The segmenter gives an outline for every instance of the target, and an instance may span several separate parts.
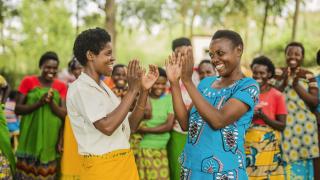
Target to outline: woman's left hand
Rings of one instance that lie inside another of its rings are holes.
[[[194,60],[193,56],[192,47],[190,46],[188,46],[185,51],[185,52],[182,57],[182,66],[181,79],[184,83],[187,82],[192,82],[192,77],[194,64]]]
[[[143,90],[149,90],[152,86],[157,80],[159,76],[158,67],[155,65],[149,65],[149,70],[147,74],[145,73],[145,69],[142,75],[142,77],[141,82]]]

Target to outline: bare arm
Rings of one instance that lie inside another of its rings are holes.
[[[136,132],[141,120],[143,119],[145,113],[144,109],[146,105],[146,103],[148,96],[148,91],[146,90],[141,90],[140,93],[137,103],[134,109],[129,117],[129,121],[131,130],[134,134]]]
[[[276,115],[276,120],[273,120],[271,119],[261,111],[254,115],[258,117],[256,118],[261,118],[266,124],[270,126],[274,129],[279,131],[283,131],[285,129],[286,123],[286,116],[285,114],[281,115]]]
[[[61,100],[60,103],[60,105],[56,104],[52,99],[50,103],[49,104],[49,105],[53,113],[57,116],[62,120],[64,121],[65,117],[66,117],[67,113],[65,102],[65,100]]]
[[[46,98],[44,97],[48,95],[46,93],[40,100],[33,104],[25,104],[26,102],[26,96],[18,92],[16,100],[15,113],[18,115],[23,115],[28,114],[36,110],[42,106],[46,103],[44,99]]]
[[[299,83],[294,83],[293,86],[294,89],[302,100],[310,107],[313,108],[317,106],[318,104],[318,89],[316,88],[309,88],[309,89],[308,93]]]
[[[103,118],[95,122],[94,121],[94,126],[100,131],[105,134],[109,136],[111,136],[115,130],[119,127],[126,117],[130,109],[131,105],[134,101],[136,94],[137,96],[138,90],[139,89],[132,89],[134,90],[129,90],[128,92],[123,98],[121,102],[118,107],[117,107],[110,113],[106,115],[107,116]]]
[[[183,131],[187,131],[188,129],[188,124],[189,114],[187,108],[186,108],[184,103],[183,100],[180,87],[179,82],[170,82],[172,91],[172,94],[173,108],[175,116],[179,123]]]
[[[215,129],[220,129],[230,124],[231,124],[237,120],[244,114],[249,110],[249,106],[246,104],[236,99],[232,98],[228,100],[225,104],[222,109],[219,110],[214,107],[208,102],[204,99],[195,86],[192,82],[185,82],[185,85],[194,105],[197,109],[201,117],[205,120]]]
[[[173,114],[169,114],[165,123],[164,123],[159,126],[150,128],[146,127],[141,127],[138,131],[142,133],[162,133],[171,131],[173,127],[174,121],[174,116]]]

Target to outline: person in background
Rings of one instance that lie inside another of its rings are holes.
[[[15,114],[14,110],[16,105],[16,96],[18,92],[15,90],[11,90],[9,94],[9,96],[5,104],[5,114],[10,134],[13,150],[16,151],[18,143],[18,137],[20,133],[20,122],[19,117]]]
[[[259,104],[256,106],[252,123],[246,134],[245,144],[246,154],[246,163],[249,179],[270,179],[285,180],[285,174],[281,151],[281,134],[285,127],[286,123],[285,124],[287,112],[285,98],[282,93],[275,89],[268,83],[275,73],[275,68],[271,60],[265,56],[260,56],[252,60],[251,67],[253,74],[253,78],[258,82],[260,87]]]
[[[121,64],[114,65],[111,77],[112,81],[113,81],[114,87],[111,87],[112,91],[116,94],[117,98],[118,96],[121,100],[127,92],[128,91],[127,74],[127,68],[125,65]]]
[[[142,138],[139,144],[137,159],[136,160],[139,173],[140,179],[145,180],[153,179],[162,180],[166,180],[170,178],[168,161],[167,152],[167,144],[170,138],[170,132],[172,129],[174,121],[174,117],[173,113],[171,95],[164,95],[166,87],[167,81],[167,76],[165,70],[161,68],[158,68],[159,76],[157,80],[151,88],[149,94],[151,106],[152,107],[151,118],[143,120],[138,130],[138,133],[142,134]]]
[[[317,179],[315,180],[320,179],[320,170],[319,172],[320,166],[320,157],[316,158],[315,158],[313,162],[314,162],[314,178]],[[317,109],[316,107],[315,114],[317,119],[318,133],[318,144],[320,149],[320,102],[318,102]],[[320,51],[319,49],[316,55],[316,60],[318,65],[320,65]],[[318,84],[318,88],[320,87],[320,76],[319,74],[316,78],[317,84]],[[320,90],[318,89],[318,99],[320,99]]]
[[[286,120],[286,127],[283,132],[282,147],[283,157],[286,162],[286,170],[288,175],[292,178],[309,179],[313,179],[314,175],[313,166],[313,158],[319,157],[318,134],[316,116],[310,111],[318,105],[318,88],[316,79],[313,73],[302,68],[301,66],[303,62],[305,53],[304,46],[298,42],[290,42],[286,47],[284,51],[287,67],[277,68],[275,72],[275,87],[285,95],[286,99],[288,113]]]
[[[63,151],[61,161],[61,180],[66,180],[71,179],[75,180],[80,179],[81,167],[81,163],[80,156],[78,153],[78,146],[74,136],[74,134],[71,127],[70,120],[68,116],[66,116],[65,121],[63,135]],[[80,75],[83,69],[82,65],[77,61],[75,57],[73,57],[71,61],[68,64],[68,71],[77,79]]]
[[[1,101],[0,108],[0,179],[6,179],[10,180],[14,178],[16,168],[15,167],[15,159],[14,155],[12,151],[10,140],[10,135],[5,116],[3,109],[4,105],[3,104],[6,100],[9,88],[8,86],[9,86],[6,80],[3,76],[0,75],[0,103]]]
[[[169,139],[167,150],[168,148],[168,154],[170,173],[170,179],[173,180],[180,180],[180,176],[181,168],[179,161],[178,162],[179,157],[183,150],[187,137],[187,132],[182,130],[177,120],[175,120],[174,123],[173,128],[170,135],[170,141]],[[174,55],[178,56],[178,53],[183,53],[186,47],[191,46],[191,42],[188,38],[182,37],[176,39],[172,41],[172,51],[176,54]],[[192,101],[187,92],[182,82],[180,80],[180,86],[182,95],[186,108],[189,108],[192,103]]]
[[[59,138],[61,127],[66,116],[65,99],[67,90],[67,86],[62,82],[55,78],[58,71],[59,59],[56,53],[51,51],[47,51],[41,56],[39,62],[39,66],[41,73],[38,77],[37,75],[25,76],[22,80],[18,89],[15,111],[16,115],[22,115],[20,126],[20,134],[18,147],[16,152],[17,160],[17,170],[16,179],[54,179],[58,170],[59,146]]]
[[[188,47],[183,54],[179,53],[177,59],[174,53],[166,64],[167,74],[172,90],[173,104],[174,112],[183,130],[188,130],[188,139],[180,159],[182,166],[181,179],[248,179],[245,167],[244,139],[246,130],[249,128],[252,118],[254,112],[254,108],[258,101],[259,91],[259,87],[255,80],[244,76],[241,70],[240,64],[243,51],[243,42],[241,36],[236,32],[229,30],[218,30],[213,36],[209,48],[209,55],[220,76],[213,76],[203,79],[197,87],[192,83],[192,77],[194,62],[192,51],[192,47]],[[183,102],[179,82],[180,77],[184,84],[193,102],[193,107],[189,113]]]
[[[211,76],[215,76],[216,74],[215,69],[213,65],[210,60],[202,60],[199,64],[197,69],[199,76],[200,81],[206,77]]]

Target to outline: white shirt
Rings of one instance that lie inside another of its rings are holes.
[[[93,123],[107,116],[111,112],[120,104],[120,100],[116,96],[101,80],[100,82],[100,86],[90,77],[86,74],[82,73],[77,80],[70,85],[67,94],[67,99],[66,99],[68,115],[70,119],[72,127],[78,146],[78,150],[81,155],[101,155],[113,151],[121,149],[129,149],[130,147],[129,141],[130,133],[130,126],[127,117],[119,127],[115,130],[111,136],[108,136],[96,129]]]

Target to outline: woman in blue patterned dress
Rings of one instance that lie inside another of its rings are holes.
[[[188,138],[183,152],[180,158],[182,165],[181,179],[200,179],[204,180],[209,179],[248,179],[245,167],[244,139],[245,133],[249,126],[253,115],[254,107],[257,103],[259,94],[259,88],[257,82],[251,78],[244,77],[240,67],[240,62],[243,49],[243,43],[242,39],[238,33],[228,30],[219,30],[213,36],[209,48],[209,53],[212,62],[220,76],[208,77],[202,80],[197,89],[192,82],[191,78],[194,62],[191,47],[187,47],[183,54],[179,53],[177,57],[172,55],[166,63],[167,69],[167,73],[172,89],[173,105],[175,114],[181,126],[184,130],[188,130]],[[192,108],[188,111],[183,104],[178,82],[180,78],[184,84],[193,102]]]

